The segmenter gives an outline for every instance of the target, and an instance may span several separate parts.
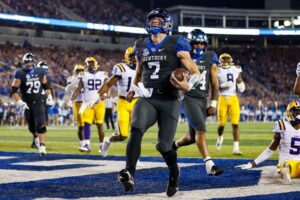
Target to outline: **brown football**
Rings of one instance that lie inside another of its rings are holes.
[[[189,73],[186,69],[182,68],[179,68],[175,70],[171,73],[173,74],[174,74],[174,75],[178,81],[182,81],[184,76],[186,76],[188,80],[188,77]]]

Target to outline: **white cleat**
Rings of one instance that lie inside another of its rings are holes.
[[[290,184],[292,183],[290,175],[290,170],[289,166],[285,161],[283,164],[282,170],[282,174],[283,184]]]
[[[110,139],[109,141],[109,137],[105,137],[101,146],[99,152],[103,157],[106,157],[108,155],[108,151],[109,147],[111,144]]]
[[[140,168],[143,168],[144,166],[144,164],[139,160],[138,159],[137,164],[136,166]]]
[[[85,152],[88,153],[92,151],[90,150],[92,150],[90,146],[86,144],[86,145],[83,146],[79,148],[80,153],[81,152]]]
[[[233,155],[242,155],[243,154],[241,150],[240,152],[239,148],[238,150],[233,150]]]
[[[46,147],[44,146],[39,146],[38,151],[39,149],[39,153],[41,156],[45,156],[47,154],[46,151]]]
[[[219,150],[217,151],[221,150],[222,144],[224,139],[223,136],[218,136],[216,146],[216,150]]]

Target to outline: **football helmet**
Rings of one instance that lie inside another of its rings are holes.
[[[134,69],[136,68],[136,61],[135,57],[134,48],[132,47],[128,47],[125,52],[125,57],[124,55],[125,61],[132,69]]]
[[[74,66],[73,73],[77,75],[80,73],[85,71],[85,69],[84,65],[78,64]]]
[[[147,16],[147,20],[145,28],[146,30],[149,34],[153,34],[155,35],[159,33],[167,33],[167,34],[171,32],[173,25],[173,21],[171,17],[165,9],[160,8],[156,8],[148,13]],[[160,22],[159,26],[152,26],[151,21],[154,17],[160,17],[164,19]]]
[[[93,73],[97,70],[98,66],[98,63],[94,57],[88,57],[87,59],[86,57],[85,63],[88,71]]]
[[[197,57],[201,55],[206,51],[208,44],[208,39],[207,35],[201,30],[199,29],[195,29],[190,32],[189,32],[187,37],[189,41],[192,48],[192,53],[194,57]],[[202,43],[204,44],[204,48],[194,48],[192,45],[196,43]]]
[[[38,69],[39,68],[41,68],[45,70],[46,71],[48,71],[48,66],[45,62],[41,61],[37,64]]]
[[[289,103],[286,110],[286,118],[292,125],[296,125],[300,123],[300,102],[296,101],[292,101],[294,102]]]
[[[34,67],[35,62],[34,55],[31,53],[28,53],[24,54],[24,55],[22,59],[22,66],[24,70],[24,71],[28,72],[32,70]]]
[[[229,66],[233,64],[233,60],[230,54],[226,53],[222,53],[219,57],[219,65],[224,68],[228,68]]]

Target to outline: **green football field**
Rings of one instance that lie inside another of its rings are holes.
[[[209,146],[210,155],[214,158],[255,158],[269,145],[273,137],[272,129],[274,123],[240,123],[240,148],[243,153],[243,156],[236,156],[232,155],[233,144],[231,124],[225,127],[224,140],[222,148],[219,152],[215,148],[215,144],[217,136],[217,124],[207,124],[207,133],[206,135]],[[48,127],[47,140],[46,145],[47,149],[47,153],[58,153],[79,154],[77,135],[75,126],[60,126],[56,127]],[[7,126],[0,126],[0,151],[27,152],[36,152],[36,149],[31,149],[32,135],[27,131],[27,127],[21,127],[15,126],[11,127]],[[145,134],[142,145],[142,156],[159,156],[160,154],[156,151],[155,147],[157,139],[157,127],[153,126]],[[178,150],[179,157],[199,157],[200,155],[195,145],[189,145]],[[124,156],[125,152],[127,140],[123,142],[113,143],[109,150],[109,155],[117,155]],[[99,146],[97,133],[94,126],[92,129],[92,138],[91,140],[92,150],[91,154],[99,154],[98,152]],[[180,137],[187,132],[188,128],[187,124],[179,124],[177,130],[176,138]],[[113,132],[108,130],[104,133],[110,136]],[[277,159],[278,155],[277,152],[271,159]]]

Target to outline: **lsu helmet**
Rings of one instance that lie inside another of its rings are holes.
[[[294,102],[289,103],[286,110],[286,118],[292,125],[296,125],[300,123],[300,102],[296,101],[292,101]]]
[[[94,57],[89,57],[85,59],[85,63],[88,71],[93,73],[97,70],[98,66],[98,63]]]
[[[22,66],[24,70],[24,71],[28,72],[32,70],[34,67],[35,62],[34,55],[31,53],[28,53],[24,54],[24,55],[22,59]]]
[[[233,60],[230,54],[226,53],[222,53],[219,57],[219,63],[221,67],[226,68],[233,64]]]
[[[189,32],[187,37],[189,41],[192,48],[192,53],[194,57],[197,57],[201,55],[206,51],[208,44],[208,39],[207,35],[201,30],[199,29],[195,29],[190,32]],[[193,48],[193,44],[196,43],[204,43],[204,48]]]
[[[136,68],[136,64],[134,49],[133,47],[128,47],[125,52],[125,54],[124,59],[125,57],[125,62],[133,69],[134,69]]]
[[[173,25],[173,21],[171,17],[165,9],[161,8],[157,8],[155,9],[154,9],[147,14],[147,20],[145,29],[149,34],[153,34],[155,35],[159,33],[167,33],[167,34],[171,32]],[[163,18],[163,19],[160,24],[159,27],[152,27],[151,22],[151,20],[155,17],[159,17]]]
[[[74,66],[73,73],[77,75],[82,72],[84,72],[85,68],[84,65],[78,64]]]
[[[39,68],[41,68],[45,70],[46,71],[48,71],[48,66],[45,62],[41,61],[37,64],[38,69]]]

